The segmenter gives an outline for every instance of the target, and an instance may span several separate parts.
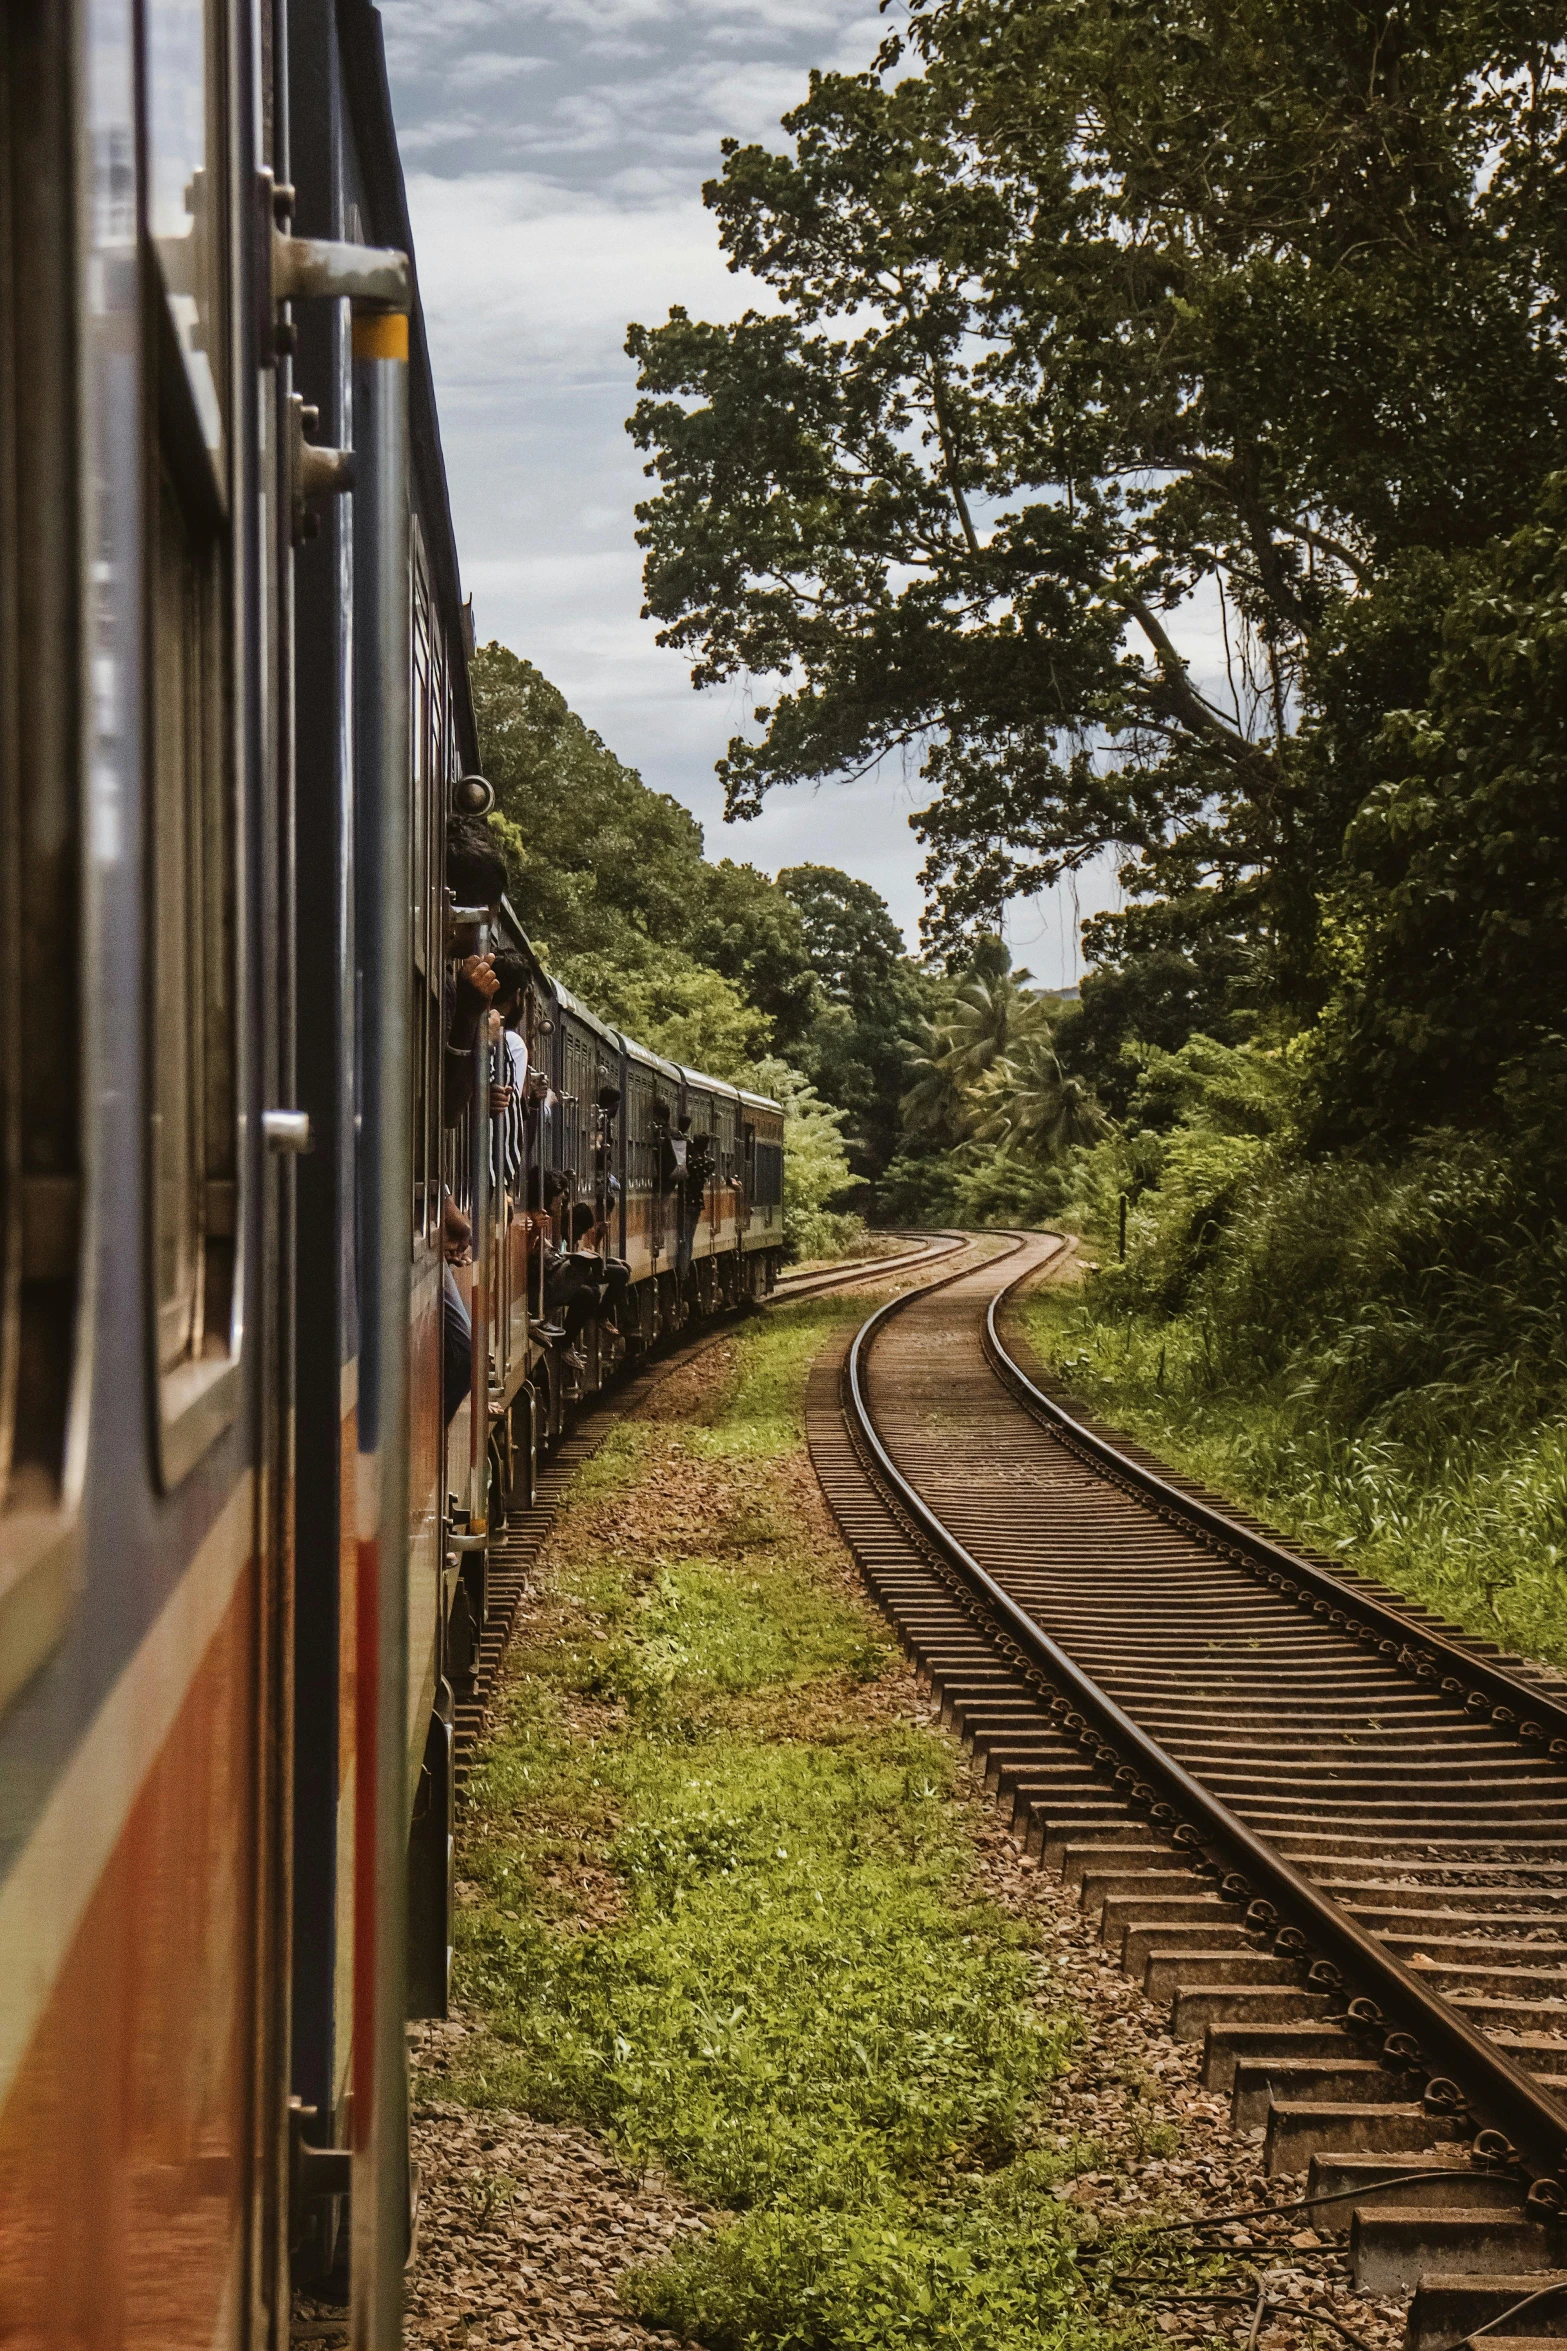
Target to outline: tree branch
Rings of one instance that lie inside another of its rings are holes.
[[[1239,764],[1254,762],[1259,756],[1256,746],[1230,726],[1189,681],[1188,665],[1174,645],[1162,623],[1140,595],[1120,582],[1104,582],[1105,593],[1135,620],[1152,647],[1159,664],[1162,685],[1190,730],[1203,735]]]
[[[981,561],[982,553],[965,498],[957,477],[953,452],[941,392],[938,366],[932,361],[930,380],[932,405],[947,486],[954,503],[969,552],[976,562]]]
[[[1370,587],[1375,575],[1373,565],[1358,557],[1341,542],[1330,535],[1302,522],[1281,520],[1278,526],[1284,534],[1316,547],[1344,565],[1352,574],[1361,587]]]

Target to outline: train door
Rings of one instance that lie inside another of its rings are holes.
[[[180,2338],[227,2346],[262,2342],[285,2328],[283,1911],[287,1704],[282,1490],[288,1469],[280,1182],[259,1138],[280,1097],[287,975],[275,661],[283,591],[276,523],[272,386],[258,379],[254,126],[273,117],[247,15],[207,0],[174,11],[13,0],[0,15],[0,607],[7,1017],[28,1023],[6,1081],[4,1430],[9,1456],[0,1594],[11,1603],[18,1500],[81,1547],[0,1629],[0,1651],[23,1660],[0,1714],[0,2337],[43,2345]],[[52,1289],[51,1332],[28,1328]]]

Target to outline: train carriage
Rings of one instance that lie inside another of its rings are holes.
[[[742,1089],[738,1092],[740,1193],[741,1198],[739,1246],[746,1267],[746,1295],[759,1298],[771,1289],[783,1248],[784,1160],[784,1120],[778,1103]]]
[[[623,1237],[621,1255],[629,1266],[639,1311],[639,1327],[647,1340],[653,1338],[659,1280],[672,1289],[675,1242],[672,1193],[663,1166],[664,1149],[682,1083],[678,1068],[631,1039],[623,1040],[622,1178]]]
[[[404,2024],[444,2006],[450,1948],[452,1733],[485,1619],[488,1550],[579,1389],[687,1318],[682,1234],[714,1302],[766,1286],[782,1230],[759,1223],[746,1104],[619,1036],[547,977],[505,906],[461,906],[445,886],[450,818],[482,809],[463,606],[376,10],[358,0],[12,0],[0,20],[0,1966],[0,2340],[36,2347],[282,2346],[295,2290],[348,2295],[356,2345],[395,2345],[411,2226]],[[542,1323],[549,1169],[608,1218],[632,1291],[575,1382]],[[488,1089],[502,1074],[482,1020],[466,1061],[452,1049],[466,953],[511,943],[528,966],[523,1035],[550,1097],[529,1107],[516,1165],[501,1160]],[[700,1194],[668,1168],[669,1139],[694,1101],[715,1155]]]

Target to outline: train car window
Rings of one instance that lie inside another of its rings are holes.
[[[225,161],[220,137],[218,13],[210,0],[161,0],[144,11],[144,78],[147,156],[146,223],[185,389],[218,497],[225,489],[225,422],[228,386],[223,259]]]
[[[231,572],[222,483],[222,405],[227,377],[221,273],[224,167],[218,132],[216,13],[179,0],[147,11],[145,70],[147,169],[145,234],[158,271],[149,313],[149,435],[147,491],[148,735],[147,851],[148,865],[151,1258],[159,1400],[159,1468],[165,1486],[177,1482],[232,1417],[235,1402],[237,1179],[234,988],[235,833],[231,747]]]
[[[758,1140],[755,1146],[755,1204],[760,1208],[781,1207],[783,1196],[783,1151],[780,1143]]]
[[[73,1436],[82,1210],[80,1021],[78,929],[80,638],[78,634],[73,149],[69,103],[72,15],[53,0],[14,0],[0,12],[0,1708],[33,1676],[67,1624],[75,1580],[71,1466],[81,1459]]]

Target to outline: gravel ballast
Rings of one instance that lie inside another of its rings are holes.
[[[606,2347],[678,2343],[632,2320],[616,2298],[616,2279],[725,2218],[702,2210],[662,2173],[635,2174],[590,2130],[463,2103],[450,2090],[478,2024],[462,2014],[414,2031],[415,2152],[421,2175],[420,2245],[410,2280],[407,2342],[420,2348],[492,2341]],[[974,1852],[974,1890],[1030,1924],[1037,1941],[1037,2000],[1044,2010],[1074,2009],[1081,2024],[1070,2070],[1052,2086],[1047,2122],[1073,2173],[1048,2192],[1072,2208],[1088,2274],[1102,2274],[1093,2250],[1127,2225],[1282,2201],[1290,2184],[1263,2178],[1260,2141],[1230,2134],[1227,2102],[1200,2087],[1201,2048],[1174,2043],[1158,2013],[1103,1948],[1069,1892],[1023,1859],[993,1807],[976,1791],[961,1801]],[[1402,2336],[1402,2306],[1375,2304],[1351,2292],[1340,2243],[1319,2239],[1296,2218],[1231,2225],[1224,2274],[1195,2274],[1165,2239],[1150,2260],[1118,2245],[1104,2314],[1111,2330],[1187,2343],[1233,2342],[1267,2351],[1357,2338],[1372,2351],[1392,2351]],[[628,1494],[569,1497],[517,1620],[518,1648],[548,1636],[559,1614],[559,1581],[574,1549],[612,1518],[622,1534],[658,1547],[724,1550],[752,1476],[745,1461],[715,1459],[675,1486],[662,1471]],[[822,1580],[881,1628],[809,1469],[802,1443],[798,1459],[777,1464]],[[644,1409],[652,1419],[701,1422],[733,1372],[737,1342],[726,1340],[669,1376]],[[908,1662],[898,1657],[849,1701],[868,1724],[904,1721],[931,1730],[935,1715]],[[583,1932],[614,1925],[617,1882],[586,1852],[576,1886],[569,1871],[549,1889],[558,1914],[578,1907]],[[805,1694],[790,1736],[831,1735],[826,1717]],[[591,1740],[603,1727],[602,1708],[583,1706],[579,1734]],[[1313,2304],[1339,2322],[1336,2330],[1310,2317]],[[835,1685],[830,1707],[841,1713],[846,1695]]]

